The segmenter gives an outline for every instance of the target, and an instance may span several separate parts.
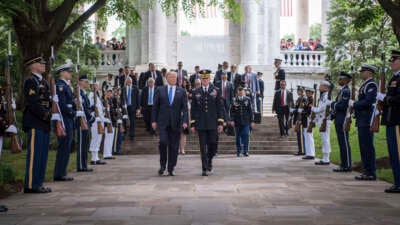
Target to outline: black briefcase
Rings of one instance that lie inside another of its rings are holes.
[[[261,113],[259,112],[254,112],[254,123],[257,124],[261,124]]]
[[[224,129],[225,134],[228,136],[235,136],[235,129],[232,125],[231,127],[231,124],[228,124]]]

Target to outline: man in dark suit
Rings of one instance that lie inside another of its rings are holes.
[[[122,105],[126,105],[127,110],[130,123],[129,132],[129,136],[131,141],[135,140],[134,139],[135,133],[135,120],[136,116],[139,112],[139,91],[137,87],[132,84],[132,80],[129,76],[126,80],[126,84],[124,88],[122,89],[121,102]]]
[[[213,83],[214,83],[214,85],[219,81],[221,80],[221,76],[223,71],[226,71],[226,73],[229,68],[229,63],[226,61],[224,61],[222,65],[222,68],[217,71],[215,75]]]
[[[157,88],[154,98],[154,102],[152,112],[152,128],[156,131],[158,128],[159,136],[160,168],[158,172],[160,176],[164,173],[168,162],[168,172],[170,176],[174,176],[174,169],[177,163],[178,152],[182,128],[185,129],[188,127],[188,111],[186,91],[181,88],[176,86],[177,78],[176,72],[168,72],[166,76],[168,85]]]
[[[182,86],[185,84],[184,83],[184,80],[187,79],[188,79],[188,75],[186,70],[183,69],[183,64],[180,60],[178,63],[178,67],[175,71],[177,74],[177,86],[183,88],[186,88]]]
[[[262,72],[258,72],[257,75],[257,77],[259,85],[260,93],[258,97],[257,98],[257,102],[256,100],[257,106],[257,110],[258,112],[262,112],[261,103],[263,102],[264,96],[264,82],[262,78],[263,74]]]
[[[199,72],[200,70],[200,66],[196,65],[194,68],[194,70],[195,72],[191,75],[189,79],[190,79],[190,83],[192,88],[195,87],[195,81],[196,79],[200,79],[200,75]]]
[[[155,86],[163,86],[163,81],[161,73],[158,69],[157,71],[154,63],[149,63],[149,70],[146,72],[140,75],[139,82],[139,89],[143,90],[142,89],[146,86],[147,86],[147,81],[149,78],[153,78],[155,81]]]
[[[229,113],[230,111],[230,106],[234,96],[232,84],[227,80],[227,72],[225,71],[223,71],[221,75],[221,80],[216,83],[216,87],[219,88],[221,95],[222,100],[224,104],[225,115],[224,118],[226,121],[230,121]]]
[[[235,96],[237,94],[237,90],[240,85],[241,87],[241,79],[242,75],[238,73],[238,69],[236,64],[234,64],[231,66],[231,70],[228,74],[228,79],[229,81],[229,77],[233,85],[234,91]]]
[[[149,78],[148,82],[148,86],[144,87],[142,91],[140,104],[141,106],[141,111],[144,118],[146,129],[146,131],[153,135],[155,134],[155,131],[152,129],[151,124],[152,108],[153,108],[155,89],[155,82],[153,78]]]
[[[286,89],[286,81],[282,80],[281,82],[280,80],[280,86],[281,88],[275,92],[273,103],[272,111],[277,114],[278,119],[279,123],[280,133],[281,137],[286,136],[288,136],[288,122],[287,124],[289,117],[289,108],[294,106],[293,105],[293,97],[291,92]]]
[[[276,70],[274,74],[274,75],[276,82],[275,86],[275,90],[278,90],[280,87],[280,82],[281,80],[285,80],[285,72],[281,67],[282,59],[280,59],[276,58],[274,62],[275,68],[276,66]]]
[[[122,88],[124,86],[126,77],[127,77],[127,73],[126,75],[125,72],[123,68],[121,68],[119,69],[119,73],[115,78],[114,83],[114,87],[120,87]]]

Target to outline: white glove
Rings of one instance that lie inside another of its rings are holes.
[[[52,98],[52,100],[53,102],[58,103],[59,101],[58,96],[56,93]]]
[[[296,110],[293,108],[288,109],[290,110],[290,113],[292,113]]]
[[[109,123],[110,124],[111,123],[110,119],[106,118],[105,117],[104,123]]]
[[[122,124],[122,120],[120,119],[118,119],[117,122],[117,124]]]
[[[376,99],[380,101],[383,101],[386,96],[386,94],[378,92],[377,95]]]
[[[354,103],[354,101],[353,100],[349,100],[349,107],[353,107]]]
[[[328,99],[325,101],[326,105],[331,105],[332,101]]]
[[[56,121],[61,121],[61,117],[60,114],[56,113],[53,113],[51,119],[51,120]]]
[[[11,106],[14,111],[16,109],[16,105],[14,100],[12,100],[12,102]]]
[[[16,129],[15,124],[14,126],[13,124],[9,126],[5,131],[5,132],[10,133],[17,134],[17,127]]]
[[[100,117],[96,117],[95,120],[95,122],[102,122],[102,119]]]
[[[318,108],[316,107],[312,107],[311,110],[312,112],[317,113]]]
[[[127,105],[125,103],[124,108],[127,108]]]
[[[129,119],[128,116],[129,115],[123,115],[122,119]]]
[[[303,109],[302,108],[298,108],[297,112],[298,110],[298,113],[302,113],[303,111]]]
[[[76,111],[76,116],[79,117],[84,117],[85,115],[83,111]]]

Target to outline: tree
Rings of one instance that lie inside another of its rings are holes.
[[[393,31],[396,36],[398,42],[400,45],[400,1],[398,0],[378,0],[378,1],[387,14],[391,17],[392,21],[392,27]]]
[[[315,39],[313,40],[317,39],[320,39],[321,37],[321,24],[319,23],[315,24],[314,24],[310,26],[310,32],[309,37]]]

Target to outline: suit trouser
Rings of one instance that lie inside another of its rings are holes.
[[[373,142],[374,136],[373,132],[370,131],[370,127],[369,126],[367,127],[358,127],[358,134],[360,153],[363,166],[364,174],[371,176],[376,176],[375,154],[375,150]]]
[[[99,159],[98,154],[102,140],[103,134],[99,134],[98,131],[98,123],[96,122],[94,122],[91,127],[91,140],[89,149],[91,152],[91,161],[98,161]]]
[[[332,121],[328,120],[326,122],[326,131],[324,132],[320,132],[322,148],[323,157],[322,160],[324,162],[330,162],[330,154],[331,150],[330,139],[330,132],[331,122]],[[322,124],[318,124],[319,129],[321,125]]]
[[[63,177],[67,175],[67,168],[69,160],[70,155],[73,136],[73,129],[65,129],[66,135],[65,137],[58,137],[58,140],[59,144],[56,156],[55,168],[54,171],[54,178],[59,178]],[[66,120],[64,116],[64,123],[65,121]]]
[[[152,108],[152,106],[146,106],[143,110],[143,118],[145,123],[146,129],[147,131],[152,132],[153,132],[153,129],[151,125]]]
[[[345,131],[344,132],[343,125],[345,123],[340,121],[338,122],[337,123],[335,119],[335,127],[338,140],[338,142],[340,150],[341,166],[343,168],[350,168],[352,167],[351,154],[351,149],[349,143],[349,133]]]
[[[40,188],[43,184],[45,177],[48,156],[50,136],[50,132],[32,128],[28,130],[27,135],[27,150],[26,165],[25,180],[24,187],[31,189],[36,189]]]
[[[297,133],[297,137],[298,149],[298,153],[301,154],[305,154],[305,142],[303,132],[303,128],[301,124],[300,127],[300,128],[298,132]]]
[[[129,136],[130,138],[134,138],[135,136],[135,125],[136,113],[135,109],[131,106],[128,106],[127,111],[128,109],[128,115],[130,124],[129,129]]]
[[[289,111],[288,107],[284,107],[283,109],[282,107],[282,112],[277,113],[278,121],[279,123],[280,135],[283,136],[288,134],[288,124],[289,115]]]
[[[244,154],[248,153],[249,147],[249,139],[250,129],[250,125],[244,125],[236,127],[235,126],[236,134],[236,138],[237,154],[240,154],[242,151],[242,145],[243,147],[243,152]]]
[[[180,129],[175,130],[170,128],[171,127],[166,127],[164,128],[160,128],[158,129],[159,133],[159,145],[160,163],[160,167],[163,169],[167,168],[168,172],[172,172],[176,166],[177,162],[179,147],[181,131]],[[168,166],[167,164],[168,161]]]
[[[77,170],[82,170],[87,168],[88,151],[89,147],[89,130],[82,130],[79,124],[78,125],[77,133],[78,137],[77,139],[78,143],[77,160]]]
[[[107,132],[107,129],[105,129],[105,136],[103,150],[103,158],[110,157],[112,157],[112,152],[114,140],[114,135],[115,129],[116,128],[112,127],[112,132],[110,133]]]
[[[115,132],[114,133],[113,149],[113,153],[118,153],[118,155],[121,151],[121,146],[124,134],[123,136],[123,134],[120,130],[119,125],[116,126],[118,127],[114,127]],[[122,127],[122,124],[121,125]]]
[[[387,142],[390,159],[393,175],[394,179],[394,183],[396,186],[400,186],[400,151],[400,125],[395,125],[397,126],[387,126],[386,129]]]
[[[310,156],[315,157],[315,147],[314,143],[313,132],[307,132],[307,128],[302,128],[303,130],[304,139],[305,151],[306,156]]]
[[[202,170],[205,171],[211,167],[212,167],[212,160],[215,155],[217,146],[217,138],[218,134],[216,129],[214,130],[197,130],[199,137],[202,165]]]

